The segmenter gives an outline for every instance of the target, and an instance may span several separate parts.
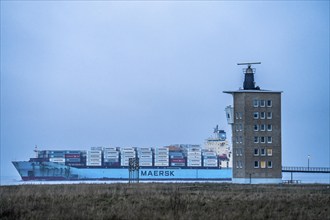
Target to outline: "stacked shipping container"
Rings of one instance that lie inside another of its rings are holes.
[[[155,166],[169,166],[169,149],[165,147],[158,147],[160,148],[155,148],[154,165]]]
[[[92,148],[92,150],[88,151],[87,150],[86,165],[89,166],[102,166],[102,150],[101,150],[98,148]]]
[[[202,150],[200,146],[198,145],[189,145],[187,151],[188,149],[187,156],[187,166],[195,167],[199,167],[202,166],[202,162],[201,155]]]
[[[218,167],[218,159],[216,153],[212,151],[204,151],[203,154],[203,166],[206,167]]]
[[[170,149],[169,154],[170,160],[169,158],[170,166],[177,167],[182,167],[186,166],[186,159],[183,150],[181,148],[173,146],[170,146],[169,149]]]
[[[131,147],[125,147],[123,148],[120,149],[121,158],[120,156],[121,160],[119,161],[121,161],[120,165],[123,166],[129,166],[129,160],[130,158],[134,158],[136,157],[136,153],[135,148]]]
[[[48,155],[50,163],[51,162],[59,163],[61,164],[65,164],[65,151],[49,151]]]
[[[112,167],[129,166],[129,159],[137,156],[141,167],[163,166],[178,167],[211,167],[215,168],[221,166],[220,162],[221,156],[217,155],[216,152],[209,150],[202,151],[202,148],[198,145],[171,145],[173,146],[155,148],[147,147],[138,148],[128,147],[121,148],[111,147],[92,147],[90,151],[37,151],[38,158],[31,158],[30,161],[37,162],[46,162],[48,161],[63,164],[74,167],[82,167],[86,166],[93,167]],[[227,160],[223,159],[228,164]]]
[[[103,166],[110,167],[119,167],[120,165],[119,156],[119,152],[116,147],[105,147],[103,151]]]
[[[71,166],[80,167],[85,166],[86,162],[85,157],[83,160],[82,156],[82,152],[80,151],[66,151],[65,156],[65,164],[69,166]]]
[[[153,164],[153,155],[152,148],[150,147],[141,147],[143,148],[139,148],[138,151],[139,165],[142,167],[151,167]]]

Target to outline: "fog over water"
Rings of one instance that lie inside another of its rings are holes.
[[[282,98],[282,166],[307,166],[307,156],[310,155],[310,167],[330,167],[329,122],[329,1],[205,1],[96,1],[1,1],[1,166],[0,171],[1,181],[7,176],[15,176],[16,181],[20,178],[11,161],[15,160],[27,160],[34,155],[33,151],[35,144],[41,149],[58,149],[86,150],[94,146],[149,146],[154,147],[172,144],[202,144],[211,134],[216,124],[230,136],[230,127],[226,122],[224,108],[232,103],[232,97],[221,91],[238,89],[243,83],[242,67],[235,65],[239,62],[263,62],[257,68],[255,79],[257,85],[264,89],[283,91]]]

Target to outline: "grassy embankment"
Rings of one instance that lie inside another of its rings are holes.
[[[0,219],[320,219],[325,220],[330,218],[330,187],[325,185],[244,185],[204,183],[169,184],[163,183],[149,183],[145,184],[88,184],[66,185],[38,185],[0,186]]]

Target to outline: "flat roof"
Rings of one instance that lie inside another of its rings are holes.
[[[234,93],[283,93],[283,91],[279,91],[265,90],[250,90],[238,89],[240,90],[230,91],[223,91],[223,93],[233,94]]]

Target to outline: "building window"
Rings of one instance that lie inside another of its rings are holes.
[[[254,161],[254,168],[259,168],[259,161]]]
[[[259,154],[259,150],[260,149],[256,148],[254,150],[254,156],[258,156]]]
[[[237,145],[239,142],[239,137],[237,135],[235,138],[236,140]]]
[[[267,138],[267,143],[272,143],[272,138],[273,137],[269,136]]]
[[[261,143],[265,143],[265,137],[261,136],[263,137],[260,137],[260,141]]]
[[[272,156],[272,149],[270,148],[268,149],[267,150],[267,154],[268,156]]]
[[[259,105],[259,101],[257,100],[253,100],[253,105],[254,107],[258,107]]]
[[[259,137],[255,136],[254,139],[254,143],[259,143]]]
[[[261,124],[260,126],[260,130],[263,131],[265,131],[265,124]]]
[[[259,129],[259,125],[255,124],[254,127],[254,131],[258,131]]]
[[[243,139],[241,135],[239,138],[239,143],[243,143]]]
[[[263,119],[265,119],[265,112],[261,112],[260,114],[260,118]]]
[[[272,119],[272,112],[267,112],[267,119]]]
[[[261,156],[265,156],[266,154],[266,152],[264,148],[262,148],[261,151]]]
[[[259,112],[254,112],[254,119],[258,119],[259,117]]]
[[[265,100],[260,100],[260,107],[265,107]]]
[[[268,161],[267,166],[268,168],[272,168],[272,161]]]
[[[236,161],[236,168],[242,168],[243,166],[242,165],[242,161]]]
[[[237,111],[235,114],[236,119],[239,119],[239,115]]]
[[[261,169],[262,168],[266,168],[266,161],[261,161],[260,164]]]
[[[237,113],[239,114],[239,119],[242,119],[242,112]]]
[[[267,100],[267,107],[272,107],[272,100]]]
[[[268,124],[267,127],[267,131],[272,131],[272,124]]]
[[[235,130],[238,131],[242,131],[243,129],[242,128],[242,124],[235,124]]]

